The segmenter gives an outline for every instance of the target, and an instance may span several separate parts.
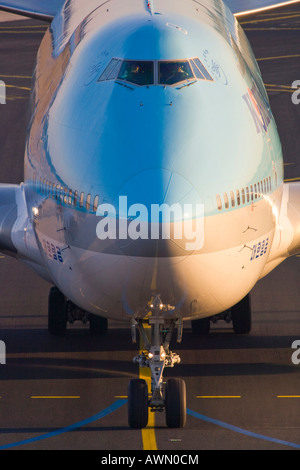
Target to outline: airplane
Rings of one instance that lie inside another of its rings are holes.
[[[25,148],[24,181],[21,185],[0,184],[0,251],[20,260],[53,285],[49,294],[48,328],[51,335],[64,335],[69,321],[89,322],[91,334],[105,334],[109,319],[127,321],[135,344],[139,333],[144,345],[133,361],[151,370],[151,391],[144,379],[132,379],[128,386],[128,421],[131,428],[147,427],[149,411],[164,411],[168,428],[180,428],[186,425],[186,384],[180,377],[163,381],[164,368],[180,363],[180,357],[169,349],[173,334],[180,343],[184,323],[190,320],[195,333],[208,334],[212,318],[232,321],[234,333],[247,334],[251,329],[251,291],[256,283],[287,258],[300,252],[300,183],[284,183],[282,147],[261,74],[250,45],[238,21],[243,15],[298,2],[262,0],[120,0],[0,0],[0,9],[50,22],[40,46],[33,74],[29,122]]]

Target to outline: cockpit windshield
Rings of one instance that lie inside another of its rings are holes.
[[[190,84],[200,80],[209,81],[214,81],[207,69],[198,57],[192,59],[176,60],[155,60],[151,61],[145,60],[126,60],[119,58],[112,58],[100,75],[97,82],[115,81],[120,84],[124,84],[129,83],[138,86],[160,85],[165,86],[176,86],[178,83],[181,88],[183,83]]]
[[[121,80],[142,86],[145,85],[154,85],[154,65],[153,61],[133,61],[125,60],[122,64],[120,71],[117,78]]]
[[[173,85],[180,82],[191,79],[194,79],[194,75],[192,71],[188,61],[160,61],[158,64],[158,70],[159,84],[166,85]]]

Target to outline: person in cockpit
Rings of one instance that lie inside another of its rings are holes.
[[[160,83],[163,84],[172,85],[194,77],[189,66],[187,62],[162,62],[160,65]]]

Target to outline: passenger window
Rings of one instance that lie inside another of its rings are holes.
[[[224,197],[225,209],[228,209],[229,207],[229,202],[227,193],[224,193]]]
[[[74,192],[74,196],[73,203],[75,207],[77,204],[78,192],[76,189]]]
[[[235,199],[234,192],[232,191],[230,193],[231,201],[231,205],[234,209],[235,205]]]
[[[83,207],[84,197],[84,192],[81,192],[80,196],[80,200],[79,203],[80,207]]]
[[[68,189],[66,188],[64,188],[64,195],[63,200],[65,204],[68,204],[68,197],[67,192],[68,194]]]
[[[122,64],[120,71],[117,78],[134,84],[142,86],[147,85],[154,85],[154,62],[150,61],[133,61],[125,60]]]
[[[194,79],[193,73],[188,61],[187,60],[183,61],[160,61],[158,65],[159,84],[166,85],[173,85],[189,79]]]
[[[220,194],[216,195],[217,205],[219,211],[223,210],[222,209],[222,203],[220,195],[218,195]]]
[[[97,194],[94,199],[93,207],[93,211],[96,212],[97,212],[97,210],[99,202],[99,197]]]
[[[240,191],[238,190],[236,190],[237,201],[237,205],[240,206],[241,201],[240,196]]]
[[[242,195],[242,203],[245,204],[245,191],[243,187],[241,191]]]
[[[86,205],[86,209],[88,210],[90,209],[91,195],[92,194],[88,194],[87,196]]]

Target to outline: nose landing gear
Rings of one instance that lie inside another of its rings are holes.
[[[144,342],[144,350],[134,358],[134,363],[138,363],[140,367],[146,367],[150,368],[151,374],[151,389],[150,398],[148,395],[148,386],[146,381],[141,379],[134,379],[130,381],[128,389],[128,419],[129,425],[133,428],[142,428],[147,426],[148,420],[148,412],[149,408],[154,412],[165,411],[166,417],[166,423],[168,427],[175,428],[184,427],[186,423],[186,388],[185,383],[182,379],[173,378],[168,380],[165,387],[163,381],[163,372],[165,367],[174,367],[174,365],[180,363],[180,358],[177,354],[170,351],[169,345],[176,325],[177,329],[177,342],[181,342],[182,336],[182,322],[180,316],[176,316],[174,307],[164,305],[161,301],[160,296],[156,296],[150,305],[150,314],[147,319],[137,318],[133,320],[132,329],[132,334],[133,342],[136,342],[136,325]],[[149,339],[144,325],[149,325],[151,328],[151,339]]]

